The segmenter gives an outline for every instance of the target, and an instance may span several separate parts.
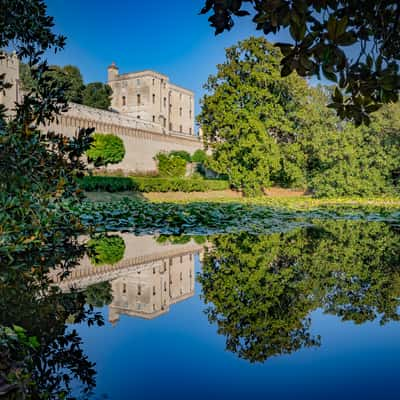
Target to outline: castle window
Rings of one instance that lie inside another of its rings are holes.
[[[182,116],[182,107],[180,107],[179,111],[179,115]]]
[[[180,263],[184,262],[183,261],[183,256],[180,256]]]
[[[183,129],[181,124],[180,127],[180,133],[182,133]]]
[[[192,134],[192,128],[189,128],[189,134]]]
[[[157,310],[156,309],[155,304],[153,304],[153,311]]]
[[[164,116],[163,121],[163,126],[165,129],[166,125],[166,119]]]
[[[167,283],[168,282],[164,281],[164,290],[166,293],[167,289]]]
[[[140,115],[139,116],[138,114],[137,119],[140,119]]]
[[[163,105],[165,108],[167,104],[167,100],[165,96],[163,99]]]
[[[126,292],[126,285],[124,282],[123,287],[122,293],[125,294]]]
[[[137,86],[140,86],[140,79],[137,79]]]
[[[169,123],[169,130],[172,131],[173,130],[173,126],[172,123]]]
[[[192,118],[192,110],[189,110],[189,117]]]
[[[137,105],[139,106],[141,103],[141,95],[139,94],[137,94]]]
[[[180,101],[182,98],[182,93],[180,93]]]
[[[141,294],[141,285],[138,285],[137,290],[137,295],[140,296]]]
[[[152,122],[155,122],[155,116],[153,114],[152,118]]]
[[[156,288],[157,287],[153,286],[153,296],[156,295]]]
[[[122,105],[125,106],[126,106],[126,96],[122,96]]]
[[[184,280],[183,279],[183,275],[181,271],[180,273],[180,281]]]
[[[153,87],[155,84],[155,79],[153,77],[152,82]]]
[[[190,261],[192,261],[192,254],[190,254],[189,257]]]
[[[155,104],[155,94],[153,94],[152,97],[152,103]]]
[[[156,272],[156,269],[154,267],[153,269],[153,274],[157,273]]]
[[[169,258],[169,266],[172,266],[173,264],[173,259],[171,258]]]

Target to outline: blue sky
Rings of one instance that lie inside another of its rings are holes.
[[[202,87],[208,76],[216,71],[216,64],[224,61],[224,49],[251,35],[259,35],[249,17],[240,18],[239,22],[231,32],[226,32],[215,37],[206,17],[198,14],[203,5],[203,0],[166,0],[130,1],[116,0],[112,1],[96,0],[47,0],[48,11],[55,19],[55,31],[67,35],[67,45],[64,51],[56,55],[49,55],[50,63],[61,65],[70,64],[76,65],[81,69],[85,82],[106,81],[106,68],[114,60],[122,72],[127,72],[144,69],[151,69],[169,75],[172,82],[195,91],[197,103],[204,91]],[[282,39],[274,37],[276,41]]]

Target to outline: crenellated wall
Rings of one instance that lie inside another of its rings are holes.
[[[85,106],[72,103],[68,112],[65,113],[58,117],[58,121],[50,124],[42,129],[53,130],[71,137],[75,135],[80,128],[86,128],[95,127],[95,132],[102,133],[112,133],[120,137],[124,142],[126,152],[123,162],[106,167],[111,170],[120,169],[127,171],[146,172],[151,172],[156,170],[156,163],[153,158],[159,151],[185,150],[192,154],[198,149],[203,148],[202,143],[199,137],[191,135],[183,135],[167,133],[163,131],[160,125],[149,122],[142,121],[110,111],[100,110]]]

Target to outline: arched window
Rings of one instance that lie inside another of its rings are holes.
[[[152,103],[155,104],[155,94],[152,94]]]
[[[122,105],[125,106],[126,106],[126,96],[122,96]]]
[[[137,94],[137,105],[139,106],[141,103],[141,95],[139,94]]]

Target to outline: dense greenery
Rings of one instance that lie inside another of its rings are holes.
[[[87,243],[88,248],[89,256],[92,263],[97,266],[106,265],[112,265],[117,263],[122,260],[124,255],[125,249],[125,243],[122,237],[115,235],[101,235],[98,237],[93,238]]]
[[[169,154],[169,156],[174,156],[179,157],[183,159],[188,163],[192,162],[191,161],[191,156],[189,152],[182,150],[174,150],[176,151],[171,151]]]
[[[103,307],[110,304],[113,300],[111,284],[107,281],[101,282],[97,284],[91,285],[86,288],[85,293],[86,303],[94,307]]]
[[[160,152],[155,157],[157,163],[158,173],[160,177],[183,177],[186,172],[186,168],[187,160],[181,156],[181,154],[168,153]]]
[[[192,162],[203,163],[207,160],[207,155],[205,151],[200,149],[199,149],[195,151],[191,157],[191,160]]]
[[[97,176],[87,176],[79,180],[80,187],[86,191],[100,191],[115,192],[128,191],[151,192],[192,192],[197,191],[202,192],[216,190],[225,190],[229,188],[229,182],[221,180],[210,180],[183,178],[168,178],[146,177],[119,177]]]
[[[277,43],[285,57],[281,61],[281,76],[287,76],[294,70],[301,76],[320,76],[321,72],[325,78],[338,83],[339,90],[334,91],[332,106],[342,119],[353,118],[356,123],[369,122],[369,114],[379,108],[381,104],[399,100],[398,94],[400,87],[399,63],[400,57],[400,6],[398,0],[386,0],[377,2],[346,0],[331,1],[321,0],[279,0],[275,1],[261,0],[238,0],[232,1],[206,0],[201,13],[206,14],[212,9],[213,13],[209,19],[217,34],[232,28],[234,24],[232,16],[244,16],[250,14],[248,10],[256,12],[253,18],[257,30],[262,30],[265,34],[276,33],[283,29],[288,31],[291,37],[291,43]]]
[[[319,308],[344,320],[351,320],[358,324],[378,319],[381,324],[400,320],[400,274],[399,263],[400,237],[397,229],[381,223],[368,223],[349,221],[323,221],[310,228],[293,230],[287,233],[274,233],[267,235],[250,235],[246,233],[225,235],[208,238],[209,243],[199,280],[202,285],[204,299],[209,305],[207,312],[210,322],[218,324],[218,332],[226,337],[227,349],[252,362],[261,362],[272,356],[293,352],[305,346],[314,346],[320,343],[320,337],[311,333],[311,312]]]
[[[44,74],[47,76],[59,85],[63,85],[65,88],[65,97],[67,101],[101,109],[108,110],[111,105],[112,90],[109,85],[99,82],[95,82],[85,85],[83,79],[82,75],[78,67],[71,65],[67,65],[63,67],[54,65]],[[26,63],[20,62],[20,79],[22,90],[27,91],[36,90],[37,83],[31,71],[31,68]]]
[[[86,85],[82,93],[82,104],[92,107],[107,110],[111,107],[112,90],[110,86],[106,84],[99,82],[94,82]]]
[[[118,163],[122,161],[125,155],[125,148],[123,140],[119,137],[113,134],[94,133],[93,136],[93,141],[90,147],[87,151],[86,154],[89,162],[94,164],[95,167],[102,166],[106,166],[109,164],[114,164]]]
[[[262,189],[273,184],[285,187],[306,187],[317,196],[371,195],[392,192],[397,183],[400,148],[400,103],[388,105],[372,116],[370,126],[356,127],[350,122],[340,121],[326,105],[330,89],[310,88],[303,79],[294,74],[284,78],[280,78],[279,67],[282,57],[279,50],[262,38],[250,38],[226,50],[226,63],[218,65],[217,75],[210,77],[205,87],[209,91],[202,101],[202,111],[198,119],[203,129],[205,145],[212,149],[212,158],[208,163],[216,172],[227,175],[231,183],[249,195],[260,194]]]

